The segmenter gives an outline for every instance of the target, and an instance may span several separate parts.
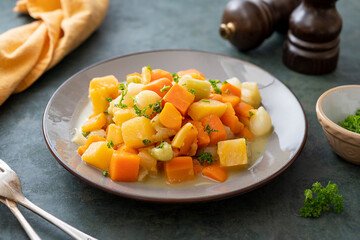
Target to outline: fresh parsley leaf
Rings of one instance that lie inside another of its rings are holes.
[[[223,83],[223,85],[229,83],[225,80]]]
[[[360,133],[360,109],[358,109],[355,114],[356,115],[350,115],[344,119],[345,120],[338,123],[341,127],[342,127],[348,130],[356,133]]]
[[[250,109],[249,114],[251,118],[254,114]]]
[[[213,88],[215,93],[220,94],[222,94],[222,91],[218,88],[217,84],[221,83],[221,81],[216,79],[212,80],[210,79],[208,80],[210,84],[211,84]]]
[[[106,177],[107,177],[109,173],[106,169],[105,171],[103,171],[102,175]]]
[[[105,110],[104,113],[108,113],[108,110]]]
[[[105,99],[109,102],[113,101],[112,100],[112,98],[108,97]]]
[[[110,148],[116,147],[115,146],[112,140],[111,140],[107,143],[107,147]]]
[[[124,83],[120,83],[120,84],[118,88],[120,90],[125,90],[125,84]]]
[[[205,102],[210,103],[210,100],[206,99],[201,99],[202,102]]]
[[[163,148],[164,145],[164,141],[161,141],[160,145],[159,145],[155,148]]]
[[[191,89],[188,91],[194,95],[196,95],[196,91],[195,90],[191,88]]]
[[[90,133],[91,132],[82,132],[82,135],[86,138]]]
[[[127,106],[127,105],[122,103],[124,99],[124,98],[126,95],[128,91],[126,90],[124,91],[122,91],[121,96],[119,103],[120,104],[116,104],[114,105],[115,107],[126,108]]]
[[[229,94],[229,89],[226,89],[224,92],[224,93]]]
[[[168,86],[164,85],[164,87],[160,89],[160,92],[168,91],[170,87],[171,86]]]
[[[174,82],[178,83],[180,78],[177,73],[173,73],[172,76]]]
[[[209,136],[210,134],[210,132],[218,132],[218,130],[212,129],[208,123],[204,129],[208,134]]]
[[[163,110],[162,109],[161,103],[163,99],[159,100],[161,101],[156,101],[153,105],[151,104],[149,105],[151,109],[152,105],[153,106],[152,110],[154,111],[152,111],[153,115],[155,113],[159,113]]]
[[[197,158],[199,162],[203,167],[205,163],[205,162],[209,164],[210,166],[213,162],[213,157],[211,153],[207,152],[202,152],[202,154]]]
[[[152,71],[152,69],[150,65],[148,65],[147,68],[148,70]]]
[[[305,201],[304,199],[305,204],[300,210],[300,215],[303,217],[320,217],[322,211],[329,211],[331,206],[333,206],[333,208],[336,213],[340,213],[343,209],[343,200],[342,196],[338,194],[338,190],[337,185],[329,182],[325,189],[318,181],[312,185],[312,189],[307,189],[304,191]],[[316,197],[314,198],[313,194],[316,194]]]
[[[148,146],[153,142],[151,140],[145,139],[142,141],[144,145]]]

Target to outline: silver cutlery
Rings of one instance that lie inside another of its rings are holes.
[[[24,196],[22,192],[21,187],[20,181],[17,175],[4,161],[0,159],[0,196],[11,200],[20,204],[42,217],[62,230],[68,234],[75,239],[84,240],[94,240],[94,238],[86,234],[64,222],[43,210],[34,204]]]

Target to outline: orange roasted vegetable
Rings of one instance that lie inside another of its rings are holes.
[[[238,117],[245,117],[249,118],[250,116],[250,110],[254,109],[254,107],[250,105],[243,102],[240,102],[239,104],[234,107],[234,109]]]
[[[244,126],[245,125],[241,123],[238,118],[235,114],[235,112],[231,104],[232,103],[226,103],[227,107],[227,108],[224,114],[222,115],[221,120],[223,124],[229,127],[234,134],[236,134],[240,132]]]
[[[173,129],[177,131],[181,128],[182,122],[182,118],[183,118],[181,114],[175,107],[172,103],[168,102],[166,103],[165,103],[164,107],[159,115],[159,120],[161,124],[168,128]]]
[[[205,131],[203,126],[201,122],[199,121],[190,121],[190,123],[194,125],[196,128],[198,132],[197,137],[197,143],[199,148],[201,148],[205,147],[210,143],[210,139],[209,134]]]
[[[219,182],[224,182],[227,178],[228,177],[227,173],[225,169],[218,165],[212,164],[214,165],[207,166],[203,168],[202,173],[203,175],[212,179]]]
[[[211,114],[205,117],[200,120],[201,121],[205,131],[209,134],[210,140],[210,145],[215,144],[220,141],[225,140],[227,139],[227,135],[224,127],[220,119],[217,115],[213,114]]]
[[[191,157],[187,156],[182,156],[180,157],[176,157],[170,160],[171,161],[164,162],[164,169],[166,176],[168,182],[172,184],[175,183],[179,183],[194,179],[195,175],[194,174],[193,161]]]
[[[156,92],[160,97],[164,97],[167,92],[168,92],[172,85],[172,81],[166,78],[162,78],[153,81],[145,85],[142,89],[143,90],[150,90]]]
[[[138,155],[122,151],[114,151],[114,152],[111,159],[109,169],[109,174],[110,178],[114,181],[131,182],[137,181],[139,170],[140,162],[140,158]]]
[[[173,81],[172,75],[168,72],[164,70],[160,69],[153,69],[151,72],[151,81],[155,81],[155,80],[163,78],[167,78],[168,80]]]
[[[180,112],[183,116],[185,115],[189,107],[193,102],[195,98],[195,95],[189,92],[178,84],[176,83],[175,83],[166,94],[163,98],[165,102],[169,102],[173,104]]]
[[[254,138],[254,136],[248,128],[249,127],[245,127],[239,132],[238,136],[239,134],[239,137],[243,137],[247,139],[248,140],[253,140]]]
[[[185,75],[190,75],[192,78],[200,80],[206,80],[205,76],[202,73],[195,69],[186,69],[188,70],[180,71],[177,73],[179,77],[181,77]]]
[[[228,95],[231,94],[236,96],[240,98],[241,98],[241,89],[239,89],[239,88],[235,86],[230,83],[225,83],[221,86],[220,90],[221,90],[223,95],[228,94]]]
[[[83,132],[89,132],[102,129],[106,124],[107,121],[106,116],[104,113],[100,113],[100,114],[94,116],[90,118],[83,124],[82,128],[81,128]]]
[[[102,141],[106,141],[106,139],[102,137],[96,135],[92,135],[90,136],[89,136],[87,140],[85,145],[80,146],[78,149],[78,153],[81,155],[83,155],[83,154],[87,149],[90,145],[91,144],[94,142]]]

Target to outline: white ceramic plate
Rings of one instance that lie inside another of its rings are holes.
[[[100,189],[122,196],[142,200],[162,202],[193,202],[210,200],[228,197],[252,190],[268,182],[278,175],[293,163],[304,146],[307,134],[307,123],[305,114],[301,105],[296,97],[283,83],[267,72],[256,66],[247,62],[227,56],[206,52],[186,50],[164,50],[139,53],[113,58],[88,67],[73,76],[61,85],[51,98],[45,110],[43,118],[43,134],[49,149],[60,164],[70,172],[86,182]],[[263,105],[270,115],[273,123],[274,130],[270,138],[265,152],[255,164],[225,182],[203,186],[179,188],[167,187],[153,187],[148,185],[133,183],[112,182],[108,177],[103,177],[101,172],[83,162],[77,152],[77,145],[71,142],[75,126],[81,112],[88,102],[88,88],[90,80],[95,77],[101,77],[107,75],[115,75],[119,80],[124,79],[127,74],[140,71],[141,67],[149,65],[172,72],[190,68],[194,68],[200,71],[208,78],[225,80],[231,77],[237,77],[242,81],[252,81],[257,82],[261,93]]]

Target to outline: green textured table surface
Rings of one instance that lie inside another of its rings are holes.
[[[20,176],[24,194],[37,205],[73,226],[99,239],[360,239],[360,167],[346,162],[330,150],[316,117],[315,104],[318,97],[326,90],[339,85],[360,83],[360,14],[360,2],[356,0],[340,0],[336,6],[343,18],[343,29],[341,35],[341,50],[337,69],[333,73],[322,76],[308,76],[296,73],[286,68],[281,61],[284,36],[275,33],[259,48],[246,54],[240,53],[218,35],[218,27],[226,1],[204,0],[168,1],[164,0],[152,1],[141,0],[127,1],[112,0],[105,20],[99,29],[81,45],[24,92],[10,97],[0,108],[0,155]],[[249,61],[265,69],[282,81],[297,95],[305,110],[308,122],[308,137],[304,148],[296,161],[284,172],[268,184],[246,194],[214,202],[180,205],[155,204],[128,199],[109,194],[88,185],[71,174],[58,164],[47,148],[42,135],[42,115],[46,105],[52,94],[66,79],[87,66],[108,58],[141,51],[172,48],[204,50],[228,55]],[[303,203],[303,192],[316,181],[326,185],[328,181],[336,183],[344,199],[344,211],[340,214],[329,212],[316,219],[307,219],[300,217],[298,211]],[[69,239],[68,235],[25,208],[19,207],[23,214],[42,239]],[[0,239],[27,239],[25,232],[12,214],[4,205],[0,205]],[[0,33],[12,28],[32,21],[29,17],[13,13],[14,0],[0,0]]]

